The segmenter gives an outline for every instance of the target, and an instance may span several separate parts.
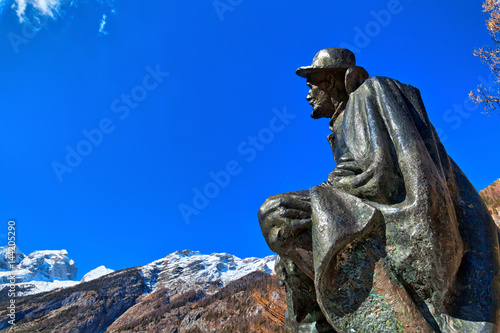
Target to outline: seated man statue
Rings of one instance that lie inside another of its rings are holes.
[[[276,270],[286,288],[287,300],[286,329],[292,332],[499,332],[499,252],[497,228],[478,193],[464,174],[446,152],[429,120],[418,89],[385,77],[372,77],[361,67],[356,66],[354,54],[347,49],[329,48],[316,53],[311,66],[298,68],[297,74],[306,79],[310,89],[307,99],[313,107],[311,118],[330,118],[331,133],[328,137],[336,164],[327,181],[309,190],[280,194],[268,198],[259,210],[259,222],[268,246],[280,256]]]

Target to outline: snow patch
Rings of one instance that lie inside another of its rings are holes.
[[[20,297],[24,296],[33,295],[40,293],[51,291],[56,289],[72,287],[80,283],[80,281],[58,280],[52,281],[34,281],[18,283],[16,285],[16,297]],[[0,291],[6,288],[9,288],[9,284],[0,284]]]

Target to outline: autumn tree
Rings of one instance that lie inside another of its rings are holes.
[[[471,91],[469,95],[473,102],[483,105],[484,109],[487,114],[494,110],[500,110],[500,33],[500,0],[485,0],[483,4],[483,15],[487,16],[486,22],[487,28],[493,41],[493,45],[489,46],[484,46],[478,49],[474,50],[474,55],[480,58],[490,69],[495,78],[497,88],[487,87],[480,85],[477,87],[476,91]]]

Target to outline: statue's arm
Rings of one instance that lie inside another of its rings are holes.
[[[340,189],[353,196],[379,203],[397,203],[405,198],[405,189],[404,178],[399,168],[398,156],[394,140],[389,133],[385,119],[382,115],[385,105],[381,104],[374,92],[363,86],[350,96],[350,100],[344,112],[342,127],[342,140],[339,144],[342,152],[333,171],[329,174],[328,181],[325,185]]]

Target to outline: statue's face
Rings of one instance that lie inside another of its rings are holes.
[[[310,89],[306,99],[307,99],[313,108],[311,115],[312,119],[327,118],[331,118],[335,112],[336,108],[332,101],[331,97],[326,93],[328,83],[326,79],[326,74],[322,73],[310,73],[307,78],[307,84]]]

